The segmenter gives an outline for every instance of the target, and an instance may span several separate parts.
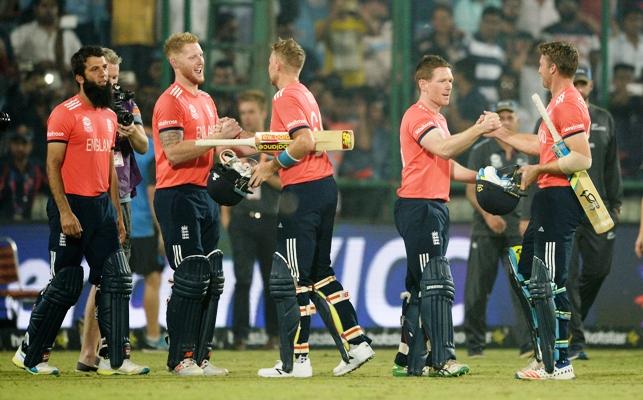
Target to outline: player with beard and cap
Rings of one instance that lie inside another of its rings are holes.
[[[209,375],[214,376],[226,375],[228,370],[214,366],[209,362],[219,297],[223,289],[222,252],[216,248],[219,237],[219,209],[207,191],[207,180],[214,161],[214,151],[209,147],[196,147],[195,140],[210,138],[219,139],[236,137],[243,131],[235,120],[228,118],[218,118],[216,105],[209,95],[197,88],[204,82],[204,56],[196,35],[185,32],[171,35],[165,42],[165,54],[175,73],[175,82],[160,96],[155,105],[152,124],[157,177],[154,204],[165,246],[165,253],[174,272],[172,291],[167,308],[167,324],[169,339],[168,369],[181,376]]]
[[[47,206],[50,230],[49,245],[52,279],[36,300],[25,338],[17,350],[12,360],[16,366],[36,375],[59,375],[59,370],[48,363],[54,340],[67,312],[77,302],[83,287],[83,272],[81,262],[84,255],[90,267],[89,281],[99,287],[96,302],[98,306],[97,314],[101,335],[107,346],[101,352],[102,359],[97,372],[102,375],[132,375],[149,373],[149,368],[136,365],[129,360],[130,349],[129,336],[129,300],[132,289],[131,273],[119,241],[124,234],[113,155],[118,124],[116,114],[108,108],[111,102],[111,87],[108,83],[107,63],[101,46],[84,46],[71,59],[72,70],[80,92],[56,107],[49,117],[47,131],[47,172],[52,196]]]

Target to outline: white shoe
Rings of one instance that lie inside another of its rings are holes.
[[[25,366],[24,364],[25,354],[22,350],[22,345],[20,345],[12,359],[13,364],[17,367],[23,369],[29,373],[33,375],[54,375],[58,376],[60,372],[58,368],[49,365],[48,362],[44,361],[31,368]],[[48,359],[48,355],[44,358]]]
[[[374,357],[375,353],[367,342],[363,342],[356,346],[351,345],[351,349],[348,351],[349,361],[347,364],[343,359],[333,370],[334,376],[341,376],[349,373],[357,369]]]
[[[266,378],[286,378],[290,377],[299,378],[308,378],[312,377],[313,373],[311,362],[309,358],[305,356],[301,356],[295,359],[292,372],[287,372],[282,369],[283,365],[282,361],[278,360],[274,367],[270,368],[263,368],[258,371],[258,376]]]
[[[458,377],[464,375],[469,374],[470,370],[468,365],[457,362],[456,360],[450,359],[445,363],[441,369],[429,368],[429,376],[434,377]]]
[[[200,367],[203,371],[203,374],[207,376],[224,376],[228,375],[229,371],[227,369],[215,366],[208,361],[210,360],[203,360]]]
[[[535,358],[534,358],[532,359],[531,359],[528,365],[515,373],[515,377],[518,379],[528,379],[527,377],[531,376],[533,371],[538,371],[536,370],[544,369],[544,365],[542,361],[540,361]]]
[[[575,379],[575,375],[573,370],[573,366],[570,363],[560,368],[555,367],[553,372],[550,374],[545,370],[544,366],[540,368],[516,373],[516,378],[524,380],[570,380]]]
[[[144,375],[150,373],[150,368],[146,366],[142,366],[137,364],[133,362],[129,359],[124,359],[122,364],[118,369],[113,369],[110,364],[110,360],[106,358],[99,357],[100,360],[98,365],[97,374],[105,376],[118,375]]]
[[[186,358],[177,365],[172,372],[177,375],[182,376],[204,376],[204,370],[198,366],[194,360],[190,358]]]

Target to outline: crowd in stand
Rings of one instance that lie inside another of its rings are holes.
[[[454,133],[472,124],[480,113],[502,99],[518,101],[522,132],[533,131],[538,116],[528,97],[535,92],[546,97],[538,76],[537,44],[543,40],[559,39],[573,42],[580,51],[581,63],[592,68],[598,86],[603,69],[607,69],[609,87],[597,87],[594,93],[609,93],[608,109],[614,117],[624,179],[640,179],[643,143],[643,2],[635,0],[610,1],[611,31],[607,66],[601,62],[600,2],[584,0],[413,0],[413,30],[412,59],[404,61],[411,69],[421,54],[440,54],[455,67],[455,99],[445,112]],[[69,67],[70,56],[84,44],[94,43],[113,48],[122,56],[121,86],[134,91],[146,127],[150,126],[153,105],[161,92],[160,17],[161,1],[153,0],[129,1],[125,0],[7,0],[0,2],[0,110],[12,115],[12,127],[0,137],[0,218],[7,220],[42,219],[47,186],[43,165],[46,149],[45,135],[47,120],[52,107],[76,91]],[[335,154],[339,177],[361,180],[399,180],[389,162],[398,129],[391,123],[388,100],[391,88],[392,0],[274,0],[278,37],[294,36],[309,55],[301,76],[319,101],[327,129],[354,129],[357,133],[355,151]],[[217,44],[206,53],[208,89],[217,103],[220,115],[236,117],[236,87],[248,87],[252,70],[252,51],[242,46],[252,44],[252,8],[226,4],[217,8],[211,39],[203,15],[208,15],[208,0],[196,0],[191,3],[192,29],[204,40]],[[183,0],[170,0],[171,30],[181,30]]]

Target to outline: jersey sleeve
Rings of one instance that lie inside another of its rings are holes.
[[[131,101],[131,112],[133,116],[133,123],[137,125],[143,125],[142,116],[142,115],[138,106],[132,99]]]
[[[288,132],[291,134],[299,129],[305,128],[312,129],[308,121],[305,111],[301,102],[295,96],[284,94],[275,100],[273,107],[276,115],[283,124]]]
[[[419,144],[426,135],[431,131],[435,129],[439,129],[439,126],[436,121],[430,118],[415,118],[410,121],[409,127],[409,131],[414,141]]]
[[[64,107],[58,106],[52,112],[49,117],[47,124],[47,142],[68,142],[73,131],[75,123],[75,119],[71,112]]]
[[[159,133],[169,130],[183,130],[184,126],[183,119],[183,111],[177,99],[174,96],[164,95],[159,99],[154,111],[156,119],[155,118],[156,127]]]
[[[585,120],[584,116],[579,107],[572,104],[563,103],[556,111],[552,117],[552,122],[562,138],[568,137],[586,130],[584,122]]]

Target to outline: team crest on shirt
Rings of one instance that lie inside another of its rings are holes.
[[[562,103],[564,101],[565,97],[565,93],[563,91],[556,99],[555,104],[558,105]]]
[[[210,118],[214,118],[215,116],[214,112],[210,106],[211,105],[206,105],[206,109]]]
[[[196,120],[197,119],[199,119],[199,115],[195,106],[191,104],[189,104],[189,110],[192,118]]]
[[[114,125],[112,120],[110,119],[106,119],[106,123],[108,132],[111,133],[114,131]]]
[[[83,128],[86,133],[91,133],[94,131],[91,119],[86,116],[85,115],[82,119]]]

